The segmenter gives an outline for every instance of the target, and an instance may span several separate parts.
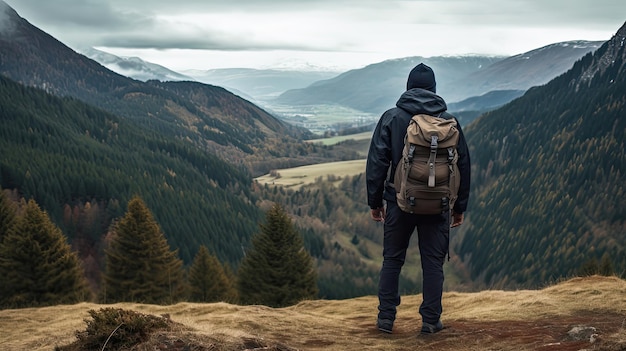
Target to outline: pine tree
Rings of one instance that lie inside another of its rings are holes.
[[[600,275],[607,276],[611,276],[615,274],[612,261],[608,253],[605,253],[602,257],[598,268],[598,272]]]
[[[230,301],[234,301],[234,288],[232,283],[225,272],[224,268],[220,263],[216,256],[210,254],[206,246],[202,245],[195,257],[189,270],[190,301],[199,302],[209,302]]]
[[[266,223],[260,225],[261,232],[252,237],[252,248],[247,251],[238,271],[238,290],[241,303],[249,304],[261,304],[273,307],[282,307],[292,305],[302,300],[315,298],[317,294],[316,275],[313,264],[313,259],[303,246],[303,239],[293,226],[291,221],[280,205],[276,204],[266,213]]]
[[[600,269],[598,263],[599,262],[595,259],[590,259],[586,261],[585,261],[578,270],[578,275],[581,276],[589,276],[593,275],[598,274]]]
[[[13,225],[15,221],[15,210],[13,205],[4,192],[0,188],[0,243],[9,230]]]
[[[140,197],[135,197],[128,202],[128,210],[115,227],[109,247],[105,250],[106,266],[103,278],[102,298],[105,303],[122,301],[161,304],[173,303],[179,301],[184,297],[185,291],[183,263],[178,257],[178,251],[171,251],[165,237],[150,211]]]
[[[34,200],[30,200],[25,206],[23,213],[17,217],[14,225],[8,232],[0,244],[0,276],[2,276],[2,287],[0,291],[0,306],[7,307],[25,307],[75,303],[88,300],[91,296],[77,254],[71,248],[61,230],[53,224],[46,213],[41,210]]]

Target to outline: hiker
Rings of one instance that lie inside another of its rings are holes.
[[[421,63],[412,69],[408,77],[407,89],[400,97],[395,107],[384,112],[377,124],[370,144],[366,168],[368,204],[371,210],[371,218],[375,221],[384,223],[383,260],[378,289],[379,304],[378,309],[377,327],[381,332],[391,333],[396,316],[396,308],[400,304],[399,285],[399,276],[406,257],[406,253],[412,233],[417,229],[418,240],[423,276],[423,300],[419,309],[422,319],[421,333],[426,334],[436,333],[444,328],[440,318],[442,313],[442,297],[444,277],[443,266],[446,254],[449,254],[449,228],[462,225],[468,201],[470,188],[470,154],[462,130],[455,117],[446,112],[447,106],[444,100],[436,94],[436,83],[433,70],[425,64]],[[451,123],[456,122],[458,131],[457,162],[460,180],[456,201],[452,208],[447,207],[437,214],[420,214],[408,213],[398,207],[394,183],[395,170],[403,155],[407,128],[413,116],[418,114],[426,114],[444,119]]]

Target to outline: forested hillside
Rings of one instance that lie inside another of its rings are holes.
[[[608,42],[595,52],[584,57],[569,71],[544,86],[530,89],[524,96],[501,108],[485,115],[467,128],[466,133],[473,160],[473,185],[468,224],[461,241],[455,248],[469,270],[472,279],[488,286],[536,286],[560,277],[573,275],[588,262],[609,261],[617,273],[626,271],[626,205],[624,176],[626,172],[626,68],[626,25]]]
[[[202,243],[211,248],[222,260],[233,263],[241,257],[241,246],[246,244],[262,215],[250,200],[249,174],[178,139],[167,139],[156,133],[143,129],[124,119],[70,98],[57,98],[37,89],[25,87],[0,76],[0,179],[3,189],[15,189],[22,197],[35,199],[78,247],[84,258],[98,259],[101,241],[111,222],[125,211],[126,202],[134,195],[140,195],[153,210],[171,245],[180,249],[180,256],[188,263]]]

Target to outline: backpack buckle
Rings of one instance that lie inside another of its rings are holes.
[[[435,153],[438,147],[438,136],[436,135],[432,135],[431,137],[431,141],[430,148],[432,153],[434,149]]]
[[[442,209],[442,213],[448,212],[450,210],[449,203],[449,199],[448,197],[444,197],[441,199]]]
[[[416,205],[415,197],[410,197],[408,198],[409,202],[408,200],[410,206],[413,207]]]
[[[415,153],[416,146],[415,144],[411,144],[409,148],[407,156],[410,163],[411,162],[412,162],[414,155],[414,151]]]

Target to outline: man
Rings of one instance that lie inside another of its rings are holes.
[[[440,318],[442,313],[442,297],[444,276],[443,266],[449,247],[449,229],[462,224],[468,201],[470,186],[470,158],[468,148],[459,124],[459,140],[457,148],[459,173],[461,177],[458,198],[450,212],[446,211],[435,215],[425,215],[413,214],[402,211],[396,203],[396,192],[392,184],[397,164],[401,160],[407,126],[413,115],[422,113],[446,119],[456,119],[452,115],[446,112],[447,106],[444,100],[436,94],[436,83],[433,69],[421,63],[410,72],[407,83],[407,91],[402,94],[395,107],[386,111],[379,120],[371,140],[366,168],[368,203],[371,209],[371,216],[374,221],[384,222],[383,262],[380,274],[378,293],[379,300],[377,326],[382,332],[391,333],[396,315],[396,308],[400,303],[399,286],[399,276],[406,257],[406,253],[412,233],[417,229],[423,276],[423,301],[419,310],[422,317],[421,333],[430,334],[438,332],[444,328]],[[383,200],[388,207],[383,207]]]

